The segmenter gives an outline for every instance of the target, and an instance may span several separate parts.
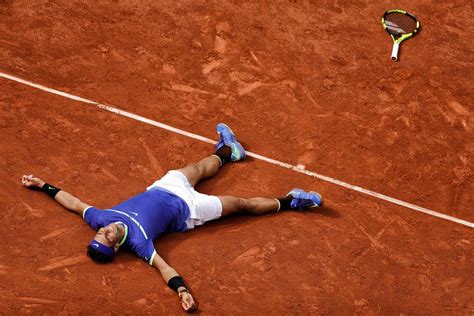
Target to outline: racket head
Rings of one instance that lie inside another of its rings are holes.
[[[420,28],[420,23],[414,15],[407,12],[403,10],[397,9],[392,9],[385,12],[382,18],[382,24],[385,30],[389,33],[392,38],[394,42],[400,43],[404,40],[413,36],[419,32]]]

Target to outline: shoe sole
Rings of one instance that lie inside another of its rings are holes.
[[[221,135],[223,130],[226,129],[227,129],[234,138],[235,140],[235,135],[230,127],[223,123],[219,123],[217,126],[217,131],[219,135]]]
[[[312,208],[322,207],[324,203],[322,196],[317,192],[313,191],[309,191],[308,193],[317,195],[319,199],[320,203],[318,205],[316,202],[316,205],[311,207]]]

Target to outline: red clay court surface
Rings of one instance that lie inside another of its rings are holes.
[[[215,125],[221,121],[231,126],[248,150],[313,171],[470,222],[474,221],[473,140],[473,54],[474,26],[470,21],[474,13],[469,1],[400,1],[395,5],[417,15],[423,25],[420,34],[401,45],[400,62],[390,61],[391,41],[379,21],[385,9],[395,8],[391,1],[217,1],[114,1],[109,3],[58,1],[4,1],[0,1],[0,72],[103,103],[215,140]],[[226,166],[219,176],[197,187],[205,193],[250,196],[281,196],[294,186],[317,191],[325,197],[326,208],[306,213],[289,212],[261,217],[239,217],[217,221],[194,231],[168,235],[155,242],[158,252],[185,278],[199,304],[199,311],[206,314],[412,314],[463,315],[474,314],[474,229],[417,212],[256,159],[251,158],[242,163]],[[94,232],[79,218],[41,194],[21,187],[20,175],[32,173],[80,197],[83,201],[105,208],[139,192],[170,169],[179,168],[212,152],[211,145],[8,80],[0,77],[0,186],[2,238],[0,257],[0,314],[181,314],[178,298],[165,285],[158,272],[130,254],[121,253],[112,265],[98,266],[86,257],[85,247]]]

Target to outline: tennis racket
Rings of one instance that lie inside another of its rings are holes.
[[[397,9],[389,10],[385,12],[382,18],[382,23],[383,27],[390,35],[393,41],[393,45],[391,58],[394,62],[398,60],[398,55],[399,49],[401,42],[413,36],[419,32],[420,27],[420,23],[415,16],[405,11]]]

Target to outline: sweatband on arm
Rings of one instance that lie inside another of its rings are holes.
[[[178,288],[181,287],[186,287],[183,279],[179,276],[174,276],[176,277],[172,277],[168,282],[168,286],[176,292],[177,292]]]
[[[49,196],[54,199],[58,192],[62,190],[61,189],[47,183],[46,183],[42,186],[41,190],[47,194]]]

